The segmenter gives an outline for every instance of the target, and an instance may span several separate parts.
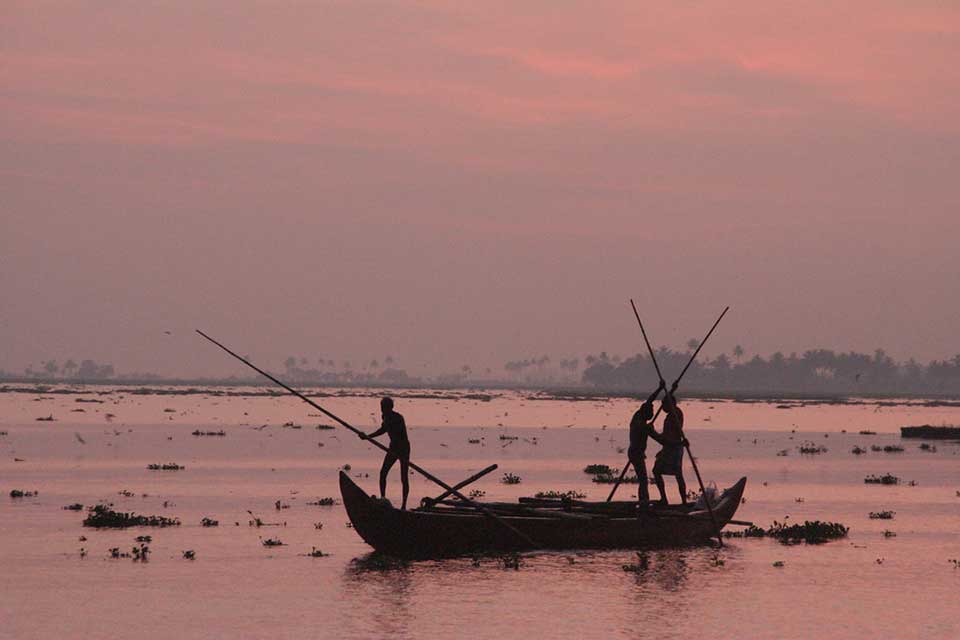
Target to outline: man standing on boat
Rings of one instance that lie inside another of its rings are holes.
[[[630,422],[629,434],[630,444],[628,451],[628,462],[634,467],[639,483],[638,498],[640,510],[646,510],[649,505],[649,490],[646,470],[645,455],[648,437],[653,430],[651,423],[653,416],[653,404],[661,390],[665,389],[665,383],[661,378],[659,386],[655,390],[634,414]]]
[[[661,405],[662,411],[666,414],[662,433],[658,434],[651,428],[650,436],[662,445],[661,451],[657,454],[653,469],[654,478],[660,494],[660,503],[668,504],[662,475],[673,475],[676,479],[682,503],[686,504],[687,500],[685,483],[682,473],[682,460],[685,439],[683,433],[683,414],[677,405],[674,393],[676,389],[676,382],[671,389],[666,392]]]
[[[406,510],[409,491],[409,479],[410,445],[403,416],[394,410],[393,398],[385,397],[381,399],[382,424],[381,428],[370,434],[360,433],[359,437],[364,440],[369,440],[385,433],[389,436],[389,446],[380,471],[380,497],[385,499],[387,476],[395,462],[400,461],[402,492],[402,510]]]

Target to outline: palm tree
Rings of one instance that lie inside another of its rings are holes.
[[[44,369],[48,375],[52,377],[60,370],[55,360],[49,360],[44,363]]]
[[[737,344],[734,348],[732,352],[739,365],[740,361],[744,354],[744,350],[741,345]]]
[[[691,338],[691,339],[687,341],[686,345],[691,352],[696,350],[700,345],[699,340],[695,338]]]
[[[75,361],[69,358],[63,365],[62,369],[65,375],[72,378],[73,373],[76,369],[77,365]]]

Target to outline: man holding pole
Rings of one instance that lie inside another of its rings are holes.
[[[381,428],[371,434],[357,433],[360,439],[369,440],[385,433],[389,435],[389,445],[380,472],[379,482],[381,498],[385,498],[387,476],[395,462],[400,461],[401,469],[402,497],[402,510],[406,510],[409,490],[410,445],[403,416],[394,410],[394,404],[392,398],[384,396],[381,400],[382,424]]]
[[[682,472],[682,463],[685,440],[683,433],[683,414],[677,405],[674,393],[678,385],[674,384],[671,389],[665,393],[660,409],[666,414],[662,434],[658,434],[651,428],[651,436],[662,445],[662,449],[657,455],[653,470],[654,478],[659,491],[661,504],[668,504],[662,475],[675,475],[682,503],[686,504],[687,500],[685,483]]]
[[[646,510],[649,506],[649,490],[646,470],[645,455],[648,437],[653,431],[652,425],[653,411],[653,402],[665,387],[665,383],[661,378],[659,386],[655,390],[634,414],[630,422],[629,436],[630,444],[628,451],[628,463],[634,467],[639,482],[638,497],[639,510]]]

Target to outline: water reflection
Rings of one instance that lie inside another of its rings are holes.
[[[358,610],[370,612],[370,616],[359,616],[353,621],[364,626],[363,633],[349,633],[344,635],[371,635],[375,637],[407,637],[409,630],[409,625],[412,618],[410,608],[413,595],[413,568],[411,563],[375,553],[371,553],[349,561],[342,575],[343,591]]]

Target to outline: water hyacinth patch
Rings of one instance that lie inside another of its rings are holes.
[[[592,475],[611,475],[615,472],[611,467],[605,464],[588,464],[583,470],[584,473]]]
[[[167,527],[180,525],[179,519],[160,516],[146,516],[133,513],[117,512],[112,510],[108,505],[101,504],[90,507],[88,515],[83,522],[83,526],[94,528],[125,528],[139,526]]]
[[[515,485],[521,483],[521,477],[510,472],[504,474],[500,481],[504,484]]]
[[[174,463],[152,463],[147,466],[148,470],[175,471],[181,470],[185,470],[187,468],[185,466]]]
[[[573,490],[563,491],[552,490],[536,492],[535,497],[539,499],[562,500],[580,500],[585,498],[587,494]]]
[[[888,510],[876,512],[869,512],[869,519],[883,519],[888,520],[893,518],[896,512]]]
[[[16,489],[10,490],[10,498],[15,498],[36,497],[40,492],[35,490],[33,491]]]
[[[312,506],[332,506],[337,503],[336,499],[332,497],[325,497],[317,500],[313,502],[308,502],[305,504]]]
[[[890,474],[886,474],[882,476],[877,476],[872,474],[864,479],[864,483],[869,484],[896,485],[900,483],[900,479],[897,477]]]
[[[808,544],[819,544],[848,536],[849,528],[839,523],[816,521],[806,521],[801,524],[789,525],[775,521],[770,527],[765,529],[752,525],[740,532],[724,532],[724,537],[754,537],[758,538],[767,537],[772,537],[785,544],[798,544],[804,542]]]

